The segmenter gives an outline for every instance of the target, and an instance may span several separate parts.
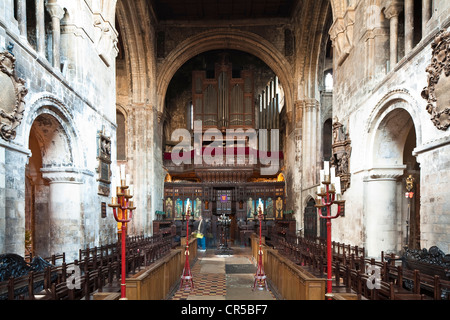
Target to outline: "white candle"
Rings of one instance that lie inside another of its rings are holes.
[[[330,175],[331,183],[334,183],[335,181],[336,176],[335,171],[336,168],[334,166],[330,168]]]
[[[324,174],[325,176],[324,170],[320,170],[320,183],[322,184],[324,181]]]
[[[125,180],[125,166],[123,163],[120,167],[120,178],[123,180]]]
[[[120,171],[116,176],[116,186],[121,186],[120,175]]]
[[[341,181],[340,177],[336,177],[335,182],[335,184],[336,194],[340,195],[341,193]]]
[[[325,161],[324,163],[324,167],[325,175],[328,175],[330,171],[329,162],[330,161]]]
[[[129,190],[130,190],[129,194],[132,195],[133,195],[133,191],[134,191],[133,185],[129,185]]]

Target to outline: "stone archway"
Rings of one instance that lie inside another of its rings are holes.
[[[166,58],[159,71],[157,78],[157,99],[158,111],[162,114],[164,106],[164,101],[169,84],[174,75],[180,68],[183,64],[193,57],[201,53],[213,50],[222,49],[239,50],[253,55],[259,58],[271,68],[278,77],[283,88],[285,94],[287,113],[293,110],[293,89],[292,85],[293,81],[292,67],[281,53],[269,42],[265,39],[253,33],[238,30],[222,29],[214,29],[196,35],[187,39],[178,45]]]
[[[76,259],[77,253],[83,241],[82,214],[82,206],[81,195],[84,172],[80,169],[78,140],[73,135],[73,129],[61,110],[55,106],[45,105],[45,99],[37,102],[31,109],[37,106],[29,120],[31,122],[28,139],[28,146],[32,154],[26,167],[26,178],[25,225],[31,236],[31,247],[34,254],[47,257],[53,254],[66,253],[66,259]]]
[[[406,243],[405,237],[410,230],[406,228],[410,221],[404,199],[404,187],[406,176],[415,169],[407,165],[413,157],[412,152],[417,144],[417,130],[413,116],[409,111],[410,105],[404,100],[397,99],[391,101],[381,109],[371,126],[369,159],[370,167],[365,182],[364,198],[365,214],[366,247],[368,256],[379,257],[382,252],[399,252]],[[418,182],[420,179],[420,170],[415,173]]]

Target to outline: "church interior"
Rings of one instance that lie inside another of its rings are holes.
[[[450,2],[434,0],[213,0],[3,0],[0,6],[0,272],[0,300],[171,300],[349,300],[450,300],[450,96]],[[263,313],[264,309],[225,309],[231,312]],[[202,310],[181,309],[181,314]]]

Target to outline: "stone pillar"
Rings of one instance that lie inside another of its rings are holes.
[[[81,200],[81,194],[82,178],[80,173],[58,168],[43,168],[41,170],[44,179],[48,180],[50,184],[48,204],[49,230],[49,254],[66,253],[66,260],[71,261],[77,259],[78,251],[82,245],[82,226],[83,226],[81,209],[82,205]]]
[[[428,22],[431,18],[432,14],[431,10],[432,10],[431,0],[422,0],[422,35],[424,38],[427,34],[427,31],[426,26]]]
[[[0,139],[0,253],[13,253],[24,256],[25,252],[25,168],[27,160],[30,155],[28,150],[22,148],[5,142]]]
[[[393,3],[386,9],[385,14],[386,18],[390,20],[390,61],[391,71],[396,64],[397,64],[398,60],[398,35],[399,19],[399,15],[402,9],[400,5],[396,3]]]
[[[27,27],[26,0],[18,0],[17,3],[17,14],[18,24],[20,35],[26,38],[27,38]]]
[[[61,33],[60,22],[64,15],[64,10],[57,4],[55,0],[49,0],[46,6],[47,10],[50,14],[52,18],[52,29],[53,41],[52,45],[53,57],[53,67],[59,70],[61,69],[60,65],[61,59],[61,53],[60,55],[61,47]]]
[[[304,119],[303,132],[303,140],[305,144],[305,152],[303,168],[306,170],[304,175],[305,179],[304,181],[308,187],[312,187],[316,183],[317,151],[321,148],[318,148],[318,130],[321,130],[318,120],[319,102],[314,99],[307,99],[302,103],[304,103],[305,115]]]
[[[413,49],[414,43],[414,0],[405,0],[405,11],[404,9],[405,15],[405,54],[407,54]]]
[[[45,17],[44,0],[36,0],[36,34],[37,50],[38,54],[43,55],[41,56],[45,57]]]
[[[370,174],[370,178],[365,180],[366,186],[364,195],[366,239],[365,248],[366,248],[368,257],[380,257],[381,251],[388,252],[393,252],[397,251],[398,240],[397,221],[397,179],[403,175],[404,167],[399,168],[384,169],[373,169]]]
[[[304,109],[304,115],[303,122],[304,120],[302,138],[304,145],[304,150],[302,158],[303,160],[302,167],[307,169],[303,176],[305,185],[309,185],[311,180],[311,151],[310,138],[312,127],[311,129],[312,117],[312,106],[305,101],[303,101]]]

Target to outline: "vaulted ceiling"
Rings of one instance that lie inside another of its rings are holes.
[[[242,19],[287,18],[291,15],[295,7],[300,0],[150,0],[154,9],[156,15],[159,20],[231,20]]]

